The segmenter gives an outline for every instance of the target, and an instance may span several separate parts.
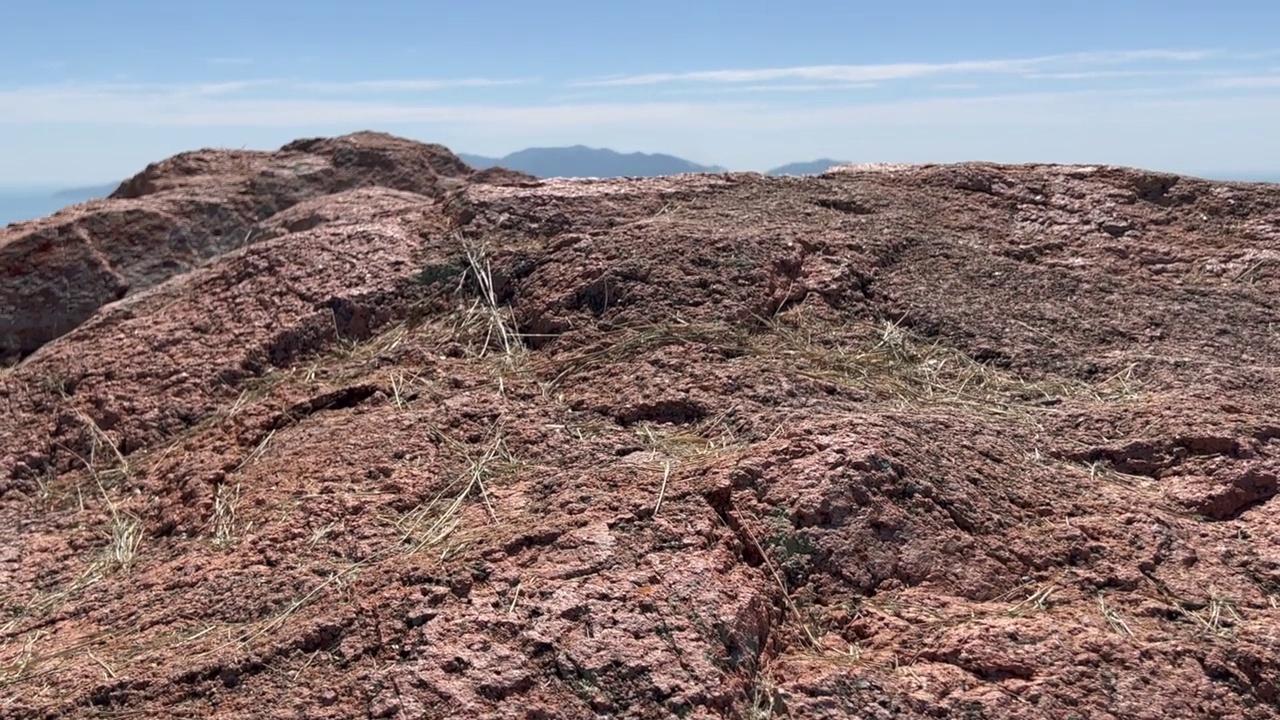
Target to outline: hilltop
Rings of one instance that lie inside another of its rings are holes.
[[[105,198],[0,230],[0,336],[10,364],[0,376],[0,705],[4,718],[131,716],[377,718],[1280,717],[1274,630],[1280,620],[1280,524],[1274,504],[1280,467],[1280,186],[1206,181],[1131,168],[986,164],[842,167],[809,178],[726,173],[624,180],[539,180],[515,171],[473,168],[445,147],[362,133],[295,141],[275,152],[197,150],[151,164]]]

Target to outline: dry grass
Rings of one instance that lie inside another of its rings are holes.
[[[0,666],[0,688],[7,687],[30,677],[39,660],[36,650],[37,644],[44,633],[38,630],[27,635],[21,648],[13,659]]]
[[[1068,398],[1108,402],[1134,399],[1138,389],[1131,369],[1095,385],[1060,379],[1028,381],[1010,372],[981,363],[940,341],[926,342],[892,322],[854,324],[838,330],[808,327],[801,314],[775,319],[768,335],[780,341],[778,353],[794,361],[796,375],[858,388],[904,407],[927,405],[959,406],[1005,415],[1042,410]]]
[[[463,247],[471,275],[480,295],[473,307],[486,326],[485,339],[481,349],[480,358],[495,344],[507,362],[513,363],[524,347],[515,329],[509,310],[500,306],[495,293],[491,269],[486,246],[481,242],[469,239],[459,232],[454,235]]]
[[[737,407],[730,407],[723,412],[692,425],[678,425],[644,422],[631,426],[648,454],[659,468],[673,464],[679,467],[703,465],[725,455],[744,450],[748,444],[747,435],[736,422]]]
[[[653,512],[656,517],[666,498],[670,482],[678,469],[704,466],[724,456],[743,451],[749,446],[743,434],[733,421],[736,408],[731,408],[722,413],[691,426],[646,422],[636,424],[633,429],[643,445],[648,460],[642,463],[662,473]]]
[[[31,701],[39,694],[51,694],[50,683],[37,684],[36,680],[54,675],[83,657],[87,657],[96,664],[115,673],[112,669],[93,654],[93,650],[108,647],[119,647],[120,636],[113,633],[96,633],[53,651],[40,652],[40,644],[51,634],[37,628],[26,634],[15,655],[0,660],[0,690],[23,684],[23,693],[0,693],[0,709],[19,700]]]
[[[331,589],[342,586],[361,571],[398,556],[417,554],[429,548],[446,545],[440,560],[445,559],[451,549],[445,543],[460,526],[465,505],[471,498],[479,498],[491,522],[497,522],[497,514],[488,491],[489,480],[516,472],[521,465],[507,449],[500,426],[495,426],[482,454],[475,454],[465,445],[438,431],[434,433],[441,444],[461,457],[464,467],[436,496],[397,519],[394,523],[398,531],[398,542],[386,546],[360,561],[348,564],[336,570],[314,588],[290,604],[284,611],[241,634],[232,641],[210,649],[206,654],[214,653],[230,644],[244,646],[282,626],[303,608]]]
[[[253,465],[259,460],[276,434],[277,430],[272,430],[267,434],[249,454],[245,456],[232,472],[232,474],[237,474],[246,467]]]
[[[74,496],[76,510],[83,512],[88,508],[88,498],[97,495],[107,511],[108,519],[102,531],[105,543],[95,557],[89,558],[84,568],[69,582],[54,590],[34,594],[18,612],[18,617],[43,616],[61,607],[86,588],[100,582],[117,571],[127,571],[135,561],[143,539],[143,522],[112,499],[114,489],[127,481],[133,471],[130,463],[110,436],[79,408],[71,407],[71,413],[89,434],[89,448],[87,457],[63,445],[63,450],[79,460],[84,467],[83,473],[66,473],[62,478],[50,472],[38,481],[38,498],[45,507],[56,510],[65,506],[68,498]],[[9,624],[8,629],[16,626],[16,622]]]
[[[670,462],[665,460],[662,479],[654,509],[652,514],[656,517],[661,509],[662,503],[665,497],[667,488],[672,472],[672,466]]]
[[[1184,613],[1200,624],[1206,632],[1219,636],[1229,636],[1232,632],[1232,628],[1243,619],[1237,609],[1235,602],[1213,591],[1206,606],[1200,611],[1194,612],[1184,610]]]
[[[1175,595],[1163,584],[1152,581],[1161,600],[1184,617],[1190,620],[1204,632],[1217,637],[1228,637],[1232,635],[1236,626],[1243,621],[1236,602],[1227,596],[1220,594],[1216,588],[1210,587],[1207,599],[1203,601],[1180,598]]]
[[[396,371],[391,374],[390,384],[392,392],[392,402],[395,407],[400,410],[404,410],[408,408],[408,389],[418,380],[417,376],[410,376],[407,380],[403,371]]]
[[[43,616],[61,607],[85,589],[102,581],[115,572],[128,570],[135,560],[143,538],[143,526],[140,520],[131,513],[120,509],[108,496],[105,488],[99,487],[110,516],[105,532],[107,542],[95,558],[91,559],[86,568],[69,583],[53,591],[39,594],[31,598],[21,612],[22,616]]]
[[[1026,380],[1013,373],[980,362],[938,341],[923,341],[895,323],[852,322],[840,325],[811,320],[799,310],[785,313],[762,323],[763,331],[753,333],[724,324],[702,324],[674,321],[662,324],[613,330],[602,342],[541,361],[534,366],[548,388],[561,385],[582,373],[670,345],[691,345],[713,349],[728,358],[749,358],[778,373],[857,389],[901,408],[937,405],[967,408],[1007,416],[1043,411],[1069,399],[1097,402],[1128,402],[1136,398],[1141,388],[1131,367],[1099,383],[1086,383],[1062,379]]]
[[[1046,611],[1050,606],[1050,599],[1059,589],[1058,584],[1050,582],[1040,586],[1031,594],[1023,600],[1012,606],[1006,613],[1011,616],[1019,617],[1036,612]]]
[[[597,344],[562,354],[553,359],[547,358],[535,363],[534,370],[544,377],[544,392],[559,386],[577,374],[652,350],[671,345],[701,345],[727,349],[734,348],[745,354],[748,334],[725,324],[693,324],[677,320],[669,323],[617,329],[611,332]]]
[[[130,513],[120,512],[112,503],[111,508],[110,541],[105,554],[105,562],[107,569],[115,569],[128,570],[135,558],[142,539],[142,522]]]
[[[746,717],[752,720],[771,720],[775,718],[791,717],[786,708],[784,697],[772,679],[761,673],[754,680],[749,694],[750,704],[746,712]]]
[[[396,522],[410,548],[410,552],[417,553],[429,547],[439,545],[457,529],[460,523],[462,509],[469,498],[479,497],[491,522],[497,522],[497,514],[488,491],[488,483],[494,478],[513,475],[522,466],[506,446],[500,427],[495,427],[484,451],[476,456],[468,447],[441,433],[436,433],[439,442],[463,460],[464,469],[430,500],[418,506]]]
[[[1108,603],[1103,595],[1098,595],[1098,608],[1101,615],[1110,629],[1115,633],[1130,637],[1135,635],[1129,626],[1114,607]]]
[[[240,495],[240,484],[219,483],[215,492],[213,514],[211,520],[213,543],[214,547],[219,548],[227,547],[233,543],[236,536],[236,510]]]
[[[57,504],[55,500],[60,496],[55,490],[58,478],[57,471],[51,465],[34,478],[36,489],[34,499],[42,511],[48,512],[56,509]]]

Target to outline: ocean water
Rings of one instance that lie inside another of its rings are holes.
[[[56,197],[50,192],[35,193],[30,191],[0,191],[0,227],[16,222],[33,219],[49,215],[61,208],[79,201],[75,198]]]

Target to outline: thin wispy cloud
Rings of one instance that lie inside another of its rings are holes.
[[[1275,75],[1245,76],[1218,78],[1205,83],[1211,87],[1225,89],[1255,89],[1280,88],[1280,73]]]
[[[574,81],[573,85],[583,87],[614,87],[641,86],[674,83],[754,83],[791,80],[857,83],[894,81],[941,75],[992,74],[1020,74],[1055,68],[1066,69],[1144,62],[1190,62],[1203,60],[1211,56],[1210,51],[1136,50],[1134,51],[1073,53],[1026,58],[960,61],[943,63],[911,63],[803,66],[759,69],[733,69],[670,73],[654,73]]]
[[[456,79],[403,79],[369,80],[346,82],[315,82],[299,83],[294,86],[299,89],[333,94],[356,93],[386,93],[431,91],[466,88],[487,88],[529,84],[537,82],[538,78],[520,78],[502,79],[480,78],[460,78]]]
[[[275,86],[281,85],[283,81],[275,79],[256,79],[247,80],[200,84],[189,87],[192,94],[208,96],[229,95],[239,93],[250,89]]]
[[[135,83],[38,85],[0,90],[0,124],[43,123],[85,123],[158,127],[294,127],[419,124],[493,128],[590,128],[598,125],[632,128],[660,127],[684,130],[755,127],[777,130],[862,124],[949,126],[1012,123],[1055,125],[1103,120],[1142,98],[1161,97],[1212,104],[1225,87],[1277,100],[1271,90],[1280,86],[1280,77],[1263,68],[1194,82],[1164,81],[1123,88],[1105,79],[1138,77],[1152,73],[1173,76],[1224,72],[1197,64],[1215,55],[1207,51],[1146,50],[1108,53],[1078,53],[1016,59],[882,65],[824,66],[633,76],[604,83],[614,88],[606,102],[591,82],[544,82],[539,78],[380,78],[325,82],[285,78],[256,78],[184,84]],[[1084,87],[1026,83],[1027,79],[1100,81]],[[904,78],[929,78],[933,81],[899,93],[892,81]],[[993,73],[1015,81],[982,91],[982,80]],[[505,88],[540,85],[541,93],[510,94]],[[1188,68],[1148,67],[1152,62],[1189,64]],[[820,103],[811,102],[808,94],[827,93]],[[710,94],[718,97],[686,98],[672,97]],[[1140,67],[1122,67],[1127,63],[1146,63]]]
[[[1026,73],[1021,76],[1027,79],[1068,80],[1081,80],[1152,77],[1188,77],[1208,74],[1212,74],[1217,71],[1209,71],[1190,69],[1183,70],[1108,70],[1064,72],[1042,72]]]
[[[538,79],[494,79],[480,78],[367,80],[344,82],[305,82],[281,78],[254,78],[219,82],[191,83],[140,83],[119,81],[111,83],[65,83],[19,88],[17,92],[25,92],[48,97],[78,97],[108,99],[148,98],[153,99],[168,97],[185,98],[196,96],[235,96],[253,90],[271,88],[279,99],[322,95],[327,96],[353,96],[404,93],[421,93],[454,89],[475,88],[494,88],[533,83]]]
[[[301,127],[336,124],[384,125],[409,123],[538,127],[577,127],[594,124],[646,124],[712,126],[751,107],[732,103],[635,102],[554,104],[511,106],[475,104],[466,105],[413,102],[391,102],[354,97],[327,99],[310,96],[250,97],[235,95],[229,83],[221,85],[194,85],[180,88],[137,85],[53,86],[0,90],[0,124],[85,122],[90,117],[95,124],[171,127]]]
[[[674,95],[687,95],[691,94],[704,95],[709,92],[726,94],[743,93],[804,93],[827,92],[846,90],[869,90],[879,87],[879,83],[826,83],[824,84],[771,84],[749,85],[735,85],[695,89],[686,88],[667,90],[665,94]]]

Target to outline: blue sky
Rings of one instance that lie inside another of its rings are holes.
[[[497,155],[529,146],[579,144],[682,155],[696,161],[753,170],[822,156],[859,161],[1107,162],[1195,173],[1256,174],[1280,169],[1280,3],[1186,0],[1047,3],[1018,2],[707,2],[435,1],[225,0],[203,3],[144,0],[43,0],[4,9],[0,68],[0,185],[76,184],[119,179],[172,152],[208,146],[273,148],[297,137],[376,129],[446,144],[455,150]]]

